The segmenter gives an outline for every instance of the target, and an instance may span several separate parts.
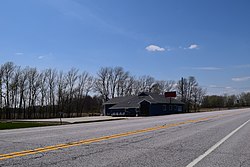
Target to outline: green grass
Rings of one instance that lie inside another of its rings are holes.
[[[48,123],[32,122],[0,122],[0,130],[9,129],[25,128],[35,127],[48,126],[54,125],[58,125],[59,124],[52,123]]]

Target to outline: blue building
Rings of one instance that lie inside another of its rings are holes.
[[[138,95],[133,96],[117,97],[110,100],[104,103],[104,115],[115,116],[150,116],[163,115],[177,113],[182,113],[184,110],[184,103],[174,98],[167,98],[163,95],[161,95],[154,93],[143,92]]]

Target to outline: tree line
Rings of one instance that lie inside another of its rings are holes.
[[[7,62],[0,66],[0,118],[3,119],[30,118],[50,118],[62,116],[67,117],[85,116],[87,115],[100,114],[102,107],[102,103],[112,98],[121,96],[136,95],[140,92],[152,92],[162,94],[167,91],[177,90],[180,100],[188,104],[188,109],[193,108],[197,109],[200,104],[205,92],[202,88],[198,86],[198,83],[194,77],[185,78],[177,82],[170,80],[157,80],[153,77],[148,75],[137,77],[132,75],[121,67],[104,67],[100,68],[95,77],[86,71],[80,72],[75,68],[71,68],[68,72],[58,71],[55,69],[46,69],[40,72],[37,68],[29,67],[23,68],[14,64],[13,62]]]
[[[40,71],[36,68],[30,67],[21,67],[16,65],[12,62],[7,62],[0,66],[0,119],[33,118],[50,118],[62,116],[65,117],[71,117],[91,115],[99,115],[102,111],[102,103],[112,98],[121,96],[136,95],[140,92],[152,92],[160,94],[163,94],[168,91],[177,91],[177,98],[185,103],[187,112],[195,111],[199,111],[200,107],[214,107],[221,106],[220,101],[214,97],[206,96],[206,90],[201,87],[193,76],[186,78],[182,78],[178,81],[168,80],[156,80],[154,77],[147,75],[137,77],[120,67],[103,67],[99,69],[95,76],[92,75],[86,71],[80,72],[77,68],[72,68],[66,72],[53,69],[47,69]],[[249,94],[242,94],[238,104],[245,105],[249,105]],[[235,102],[239,98],[231,100],[232,97],[227,97],[228,101],[227,105],[230,105],[230,100]],[[222,104],[225,106],[225,99]]]
[[[101,99],[97,96],[91,96],[88,94],[92,91],[92,87],[94,83],[94,78],[87,72],[78,73],[80,71],[72,67],[68,72],[58,71],[54,69],[47,69],[42,71],[38,71],[37,68],[28,67],[22,68],[20,66],[16,66],[13,62],[8,62],[0,66],[0,118],[3,119],[28,118],[48,118],[57,117],[61,114],[62,116],[69,117],[82,116],[87,115],[90,113],[99,113],[101,105]]]
[[[217,96],[219,95],[204,96],[203,100],[202,105],[201,107],[206,108],[227,108],[244,107],[249,107],[250,105],[250,92],[246,92],[248,93],[242,93],[238,95],[229,95]]]

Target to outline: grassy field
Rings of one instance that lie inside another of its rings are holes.
[[[0,122],[0,130],[9,129],[25,128],[35,127],[48,126],[54,125],[58,125],[59,124],[52,123],[48,123],[32,122]]]

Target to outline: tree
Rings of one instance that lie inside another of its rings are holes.
[[[56,117],[57,114],[56,113],[55,105],[56,97],[55,98],[56,90],[56,81],[57,71],[54,69],[48,69],[46,70],[48,81],[48,91],[49,101],[48,103],[49,105],[52,109],[52,116],[55,117]]]
[[[124,71],[124,69],[120,67],[117,67],[113,70],[115,71],[115,75],[117,75],[116,88],[116,97],[124,96],[126,95],[130,95],[132,92],[132,86],[134,82],[134,77],[130,76],[129,72],[128,71]]]
[[[121,83],[120,84],[120,91],[121,89],[119,96],[124,96],[125,94],[125,96],[129,95],[133,95],[133,86],[135,83],[135,78],[134,76],[130,76],[128,72],[127,72],[125,73],[124,74],[123,79]]]
[[[202,103],[202,107],[207,108],[223,108],[224,106],[224,98],[223,96],[213,95],[211,96],[205,96]]]
[[[0,112],[2,110],[3,106],[3,92],[2,88],[3,84],[3,74],[4,76],[3,71],[3,66],[0,66]]]
[[[20,67],[16,67],[13,73],[13,77],[10,84],[11,96],[11,107],[14,108],[14,112],[13,115],[15,119],[16,117],[16,111],[18,103],[18,96],[20,91],[19,88],[20,88],[19,83],[18,81],[20,80],[21,72]]]
[[[8,109],[10,106],[10,84],[13,74],[15,67],[14,63],[12,62],[8,62],[6,63],[2,66],[3,70],[3,82],[5,85],[6,96],[5,97],[6,101],[5,102],[5,107]]]
[[[73,109],[73,99],[76,92],[76,84],[78,77],[78,70],[74,68],[71,68],[66,75],[66,83],[67,97],[66,102],[68,105],[68,114],[69,118],[70,116],[71,111],[73,113],[77,111],[72,111]]]
[[[243,106],[250,106],[250,92],[246,92],[248,93],[241,93],[239,96],[239,101],[242,107]]]
[[[151,87],[151,92],[154,92],[160,94],[164,94],[164,92],[168,92],[173,90],[175,86],[175,81],[169,80],[171,81],[159,80],[161,81],[156,81]]]
[[[38,94],[39,93],[38,90],[40,86],[39,74],[36,68],[29,68],[28,71],[28,98],[29,96],[28,100],[29,112],[28,117],[31,118],[31,114],[33,114],[30,112],[33,112],[34,117],[35,115],[35,109],[37,108],[35,108],[37,100]]]
[[[185,103],[186,104],[187,112],[191,112],[189,111],[194,107],[196,112],[197,108],[197,106],[199,106],[205,94],[205,90],[204,90],[200,87],[199,87],[198,83],[195,78],[196,77],[191,76],[187,78],[183,78],[177,82],[177,86],[176,87],[178,96],[180,97],[181,101]]]
[[[77,98],[80,99],[82,99],[77,102],[77,105],[80,110],[79,114],[83,114],[83,112],[85,105],[85,100],[87,99],[85,99],[88,95],[88,94],[92,88],[93,84],[93,77],[87,72],[82,72],[84,73],[80,73],[82,74],[78,76],[78,80],[77,93]]]
[[[21,75],[20,75],[18,83],[19,87],[20,94],[19,99],[19,112],[20,114],[23,108],[23,118],[26,118],[26,114],[25,110],[26,110],[25,102],[26,96],[25,98],[25,93],[27,90],[28,80],[27,82],[28,74],[28,68],[26,68],[21,71]]]
[[[151,92],[151,88],[154,83],[155,83],[155,79],[153,77],[146,75],[139,77],[138,81],[137,79],[138,88],[136,88],[140,91],[138,92]]]
[[[226,106],[230,108],[235,106],[237,99],[238,98],[234,95],[230,95],[230,96],[225,95],[226,102]]]
[[[94,90],[101,95],[102,98],[104,102],[109,100],[110,96],[110,86],[111,78],[110,74],[112,69],[108,67],[104,67],[104,68],[102,67],[97,73],[97,78],[95,80]]]
[[[204,96],[205,96],[206,92],[206,90],[205,90],[200,87],[195,87],[193,92],[193,96],[192,96],[194,104],[194,110],[195,112],[199,111],[200,108],[202,104]]]

